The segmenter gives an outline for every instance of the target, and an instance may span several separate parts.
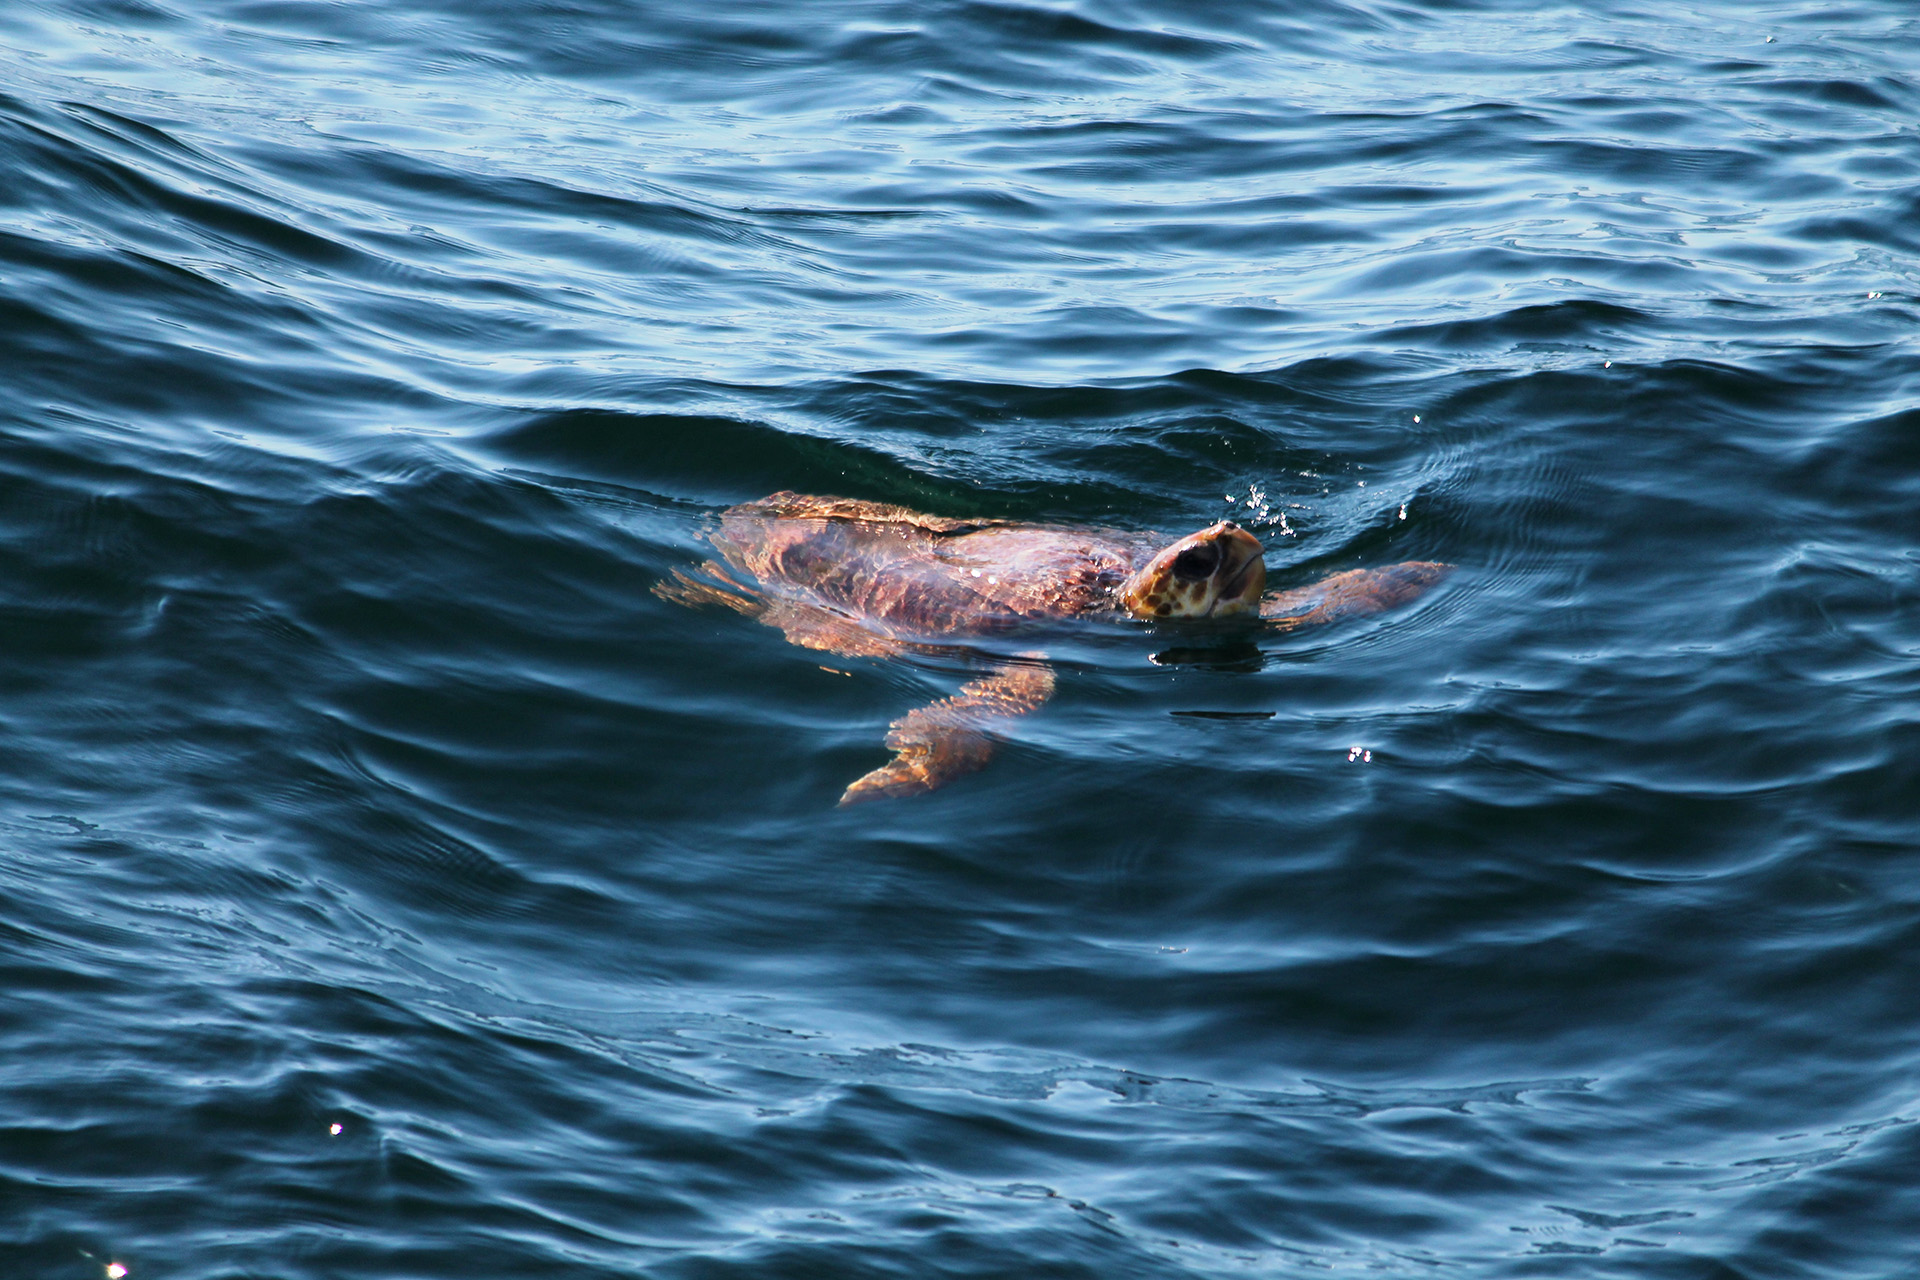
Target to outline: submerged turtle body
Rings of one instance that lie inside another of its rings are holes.
[[[990,634],[1049,619],[1127,612],[1125,590],[1138,571],[1168,546],[1164,537],[1115,530],[945,519],[883,504],[783,493],[726,511],[713,542],[727,563],[753,576],[766,595],[824,606],[875,632],[906,639]],[[1197,598],[1181,605],[1159,596],[1142,610],[1146,617],[1252,612],[1265,581],[1258,542],[1239,528],[1223,523],[1176,544],[1177,549],[1219,547],[1220,551],[1189,556],[1206,568],[1183,574],[1182,589],[1203,586],[1219,566],[1241,575],[1209,602]]]
[[[1419,595],[1451,566],[1421,561],[1338,574],[1306,588],[1264,595],[1265,571],[1257,538],[1225,521],[1178,540],[1108,529],[949,519],[886,504],[783,492],[726,510],[711,540],[718,554],[698,576],[679,570],[653,589],[664,598],[687,604],[722,604],[779,628],[797,645],[849,655],[883,656],[944,646],[966,637],[1009,633],[1044,622],[1087,617],[1163,619],[1257,615],[1266,626],[1285,629],[1380,611]],[[998,663],[990,674],[894,723],[886,740],[896,758],[850,785],[841,803],[928,790],[985,764],[993,751],[992,725],[1037,708],[1052,694],[1053,674],[1038,653]]]

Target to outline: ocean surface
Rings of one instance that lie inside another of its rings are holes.
[[[845,4],[589,0],[26,0],[0,13],[0,1276],[38,1280],[1417,1277],[1884,1278],[1920,1268],[1920,14],[1912,0],[1269,0],[858,0]],[[927,797],[836,808],[842,787],[886,759],[887,724],[968,679],[967,655],[873,658],[806,650],[743,615],[679,607],[649,588],[702,559],[718,512],[782,488],[904,504],[931,513],[1182,533],[1230,516],[1262,537],[1273,586],[1409,559],[1458,565],[1440,589],[1394,612],[1295,633],[1108,624],[1048,636],[1058,690],[981,771]]]

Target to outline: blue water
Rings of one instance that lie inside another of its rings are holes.
[[[1920,15],[1907,0],[1529,4],[1512,0],[648,5],[611,0],[36,0],[0,14],[0,1274],[37,1280],[415,1277],[1896,1277],[1920,1256]],[[845,494],[939,513],[1185,532],[1230,514],[1263,537],[1274,586],[1410,559],[1460,566],[1436,593],[1396,613],[1282,637],[1104,627],[1059,638],[1053,703],[1011,726],[992,766],[929,797],[836,809],[842,787],[885,759],[886,724],[966,678],[953,660],[824,655],[734,614],[676,608],[648,587],[700,558],[716,512],[778,489]]]

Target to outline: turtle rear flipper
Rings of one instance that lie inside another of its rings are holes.
[[[1052,694],[1055,676],[1049,667],[1036,663],[1008,663],[997,667],[991,674],[965,684],[956,695],[919,708],[893,722],[885,742],[895,753],[894,760],[854,781],[843,794],[840,805],[930,791],[962,775],[980,769],[989,761],[997,745],[990,731],[995,724],[1031,712],[1045,703]]]
[[[670,577],[653,583],[652,593],[663,600],[692,607],[720,605],[751,617],[759,617],[767,609],[767,602],[762,594],[735,581],[720,563],[709,559],[700,567],[706,578],[698,578],[680,568],[672,569]]]
[[[769,604],[759,616],[761,623],[781,629],[789,642],[802,647],[846,656],[877,657],[895,656],[902,651],[902,644],[832,610],[798,601],[780,600]]]
[[[799,601],[773,597],[735,580],[720,563],[710,560],[701,565],[699,578],[678,567],[651,588],[658,598],[691,607],[721,605],[781,630],[789,642],[802,647],[850,656],[890,657],[900,652],[900,644],[833,610]]]

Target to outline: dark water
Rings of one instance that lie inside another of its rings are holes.
[[[846,4],[45,0],[0,10],[0,1273],[12,1277],[527,1277],[1901,1276],[1920,1249],[1920,14],[1908,1],[1539,5],[1495,0]],[[1276,585],[1408,558],[1462,566],[1441,592],[1393,616],[1257,643],[1100,630],[1057,647],[1059,692],[982,773],[924,800],[834,809],[895,716],[956,686],[952,665],[831,658],[736,616],[672,608],[647,587],[693,558],[715,510],[784,487],[940,511],[1185,531],[1232,512],[1264,536]]]

